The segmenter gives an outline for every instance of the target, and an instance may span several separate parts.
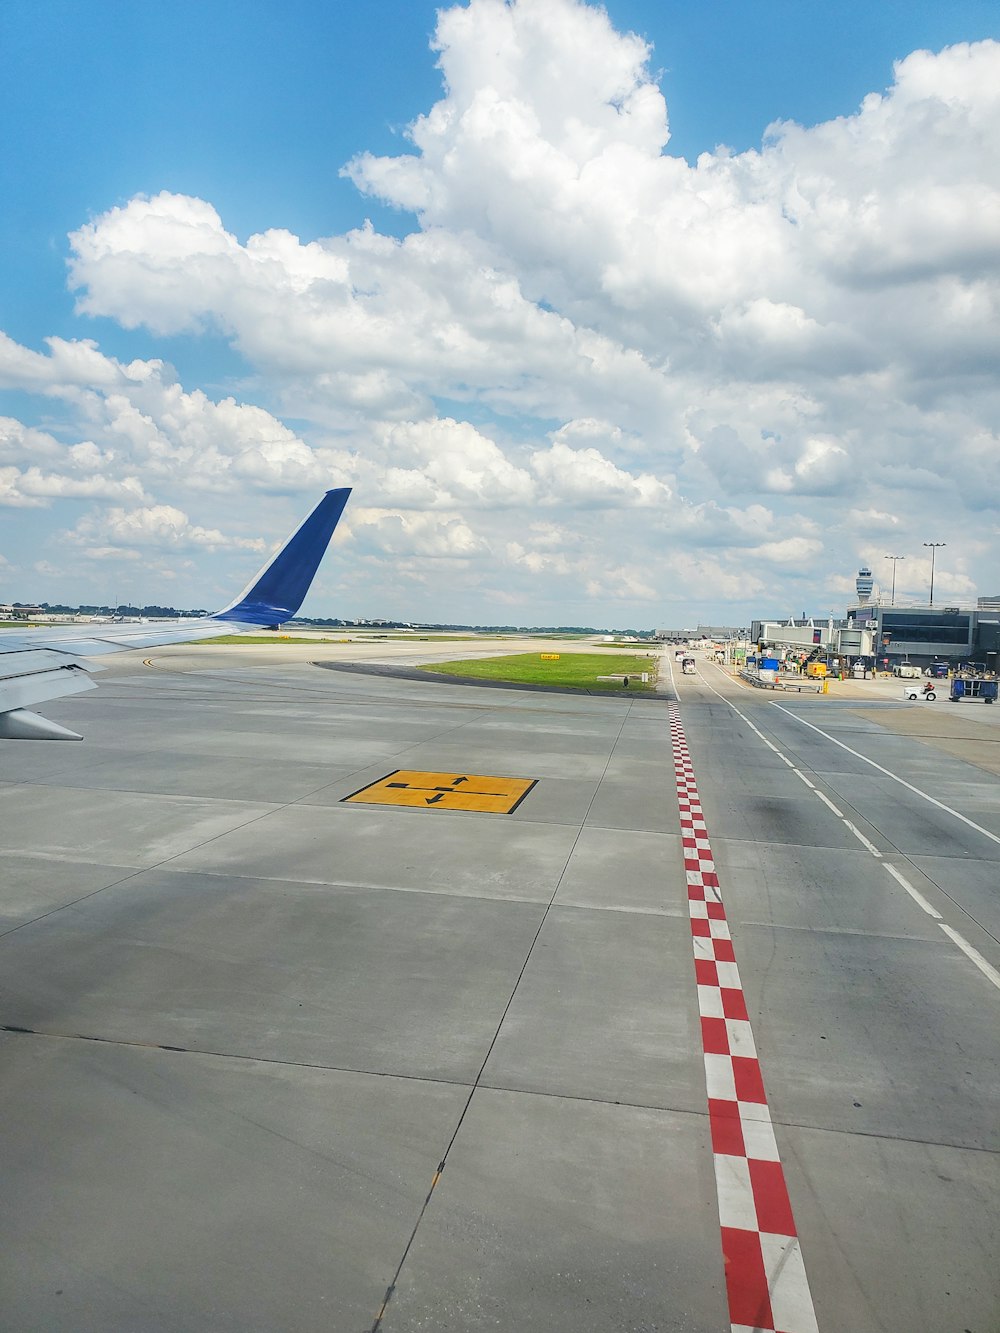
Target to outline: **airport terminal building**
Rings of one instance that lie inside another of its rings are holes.
[[[811,619],[776,621],[754,621],[750,630],[753,641],[778,646],[809,648],[845,658],[850,662],[860,659],[870,665],[873,657],[879,670],[889,669],[904,662],[923,668],[940,661],[954,667],[975,662],[996,673],[1000,664],[1000,609],[982,606],[975,609],[954,607],[937,608],[929,606],[897,607],[863,603],[848,609],[845,620]]]
[[[936,661],[946,661],[953,666],[976,661],[995,671],[1000,643],[1000,614],[996,610],[953,607],[891,607],[866,605],[848,610],[848,626],[854,629],[867,628],[871,630],[873,645],[880,662],[891,666],[905,659],[922,667]]]

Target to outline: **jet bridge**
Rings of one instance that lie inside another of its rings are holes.
[[[816,624],[812,622],[802,625],[778,622],[759,622],[755,629],[759,628],[760,633],[755,635],[757,642],[766,644],[773,647],[793,648],[805,650],[820,649],[832,652],[838,651],[840,630],[828,624]]]
[[[877,651],[875,621],[865,622],[863,627],[856,623],[836,625],[830,622],[809,621],[803,624],[771,621],[754,623],[754,640],[771,648],[794,649],[818,656],[829,654],[850,659],[870,657]]]

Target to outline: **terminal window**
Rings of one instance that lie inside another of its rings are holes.
[[[918,617],[911,618],[897,614],[884,614],[882,620],[883,631],[891,634],[893,641],[901,640],[933,644],[968,644],[970,621],[969,616],[944,615],[938,616],[924,612]]]

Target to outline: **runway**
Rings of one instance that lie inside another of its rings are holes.
[[[0,1202],[2,1325],[16,1330],[519,1330],[707,1333],[732,1327],[732,1273],[727,1287],[668,702],[664,699],[572,697],[317,670],[323,657],[416,661],[473,655],[475,644],[169,649],[110,662],[97,690],[45,710],[86,737],[82,744],[6,743],[0,751],[3,889],[0,899],[0,1098],[6,1171]],[[752,693],[700,660],[698,676],[665,680],[689,748],[818,1327],[823,1333],[998,1333],[1000,1282],[995,1259],[1000,1190],[1000,988],[1000,780],[994,764],[1000,709],[935,704],[933,735],[913,735],[915,713],[873,689],[844,699]],[[509,814],[456,807],[447,793],[472,776],[531,782]],[[347,800],[396,774],[432,774],[425,808]]]

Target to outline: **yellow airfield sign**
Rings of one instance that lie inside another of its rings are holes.
[[[356,803],[403,806],[435,810],[459,810],[486,813],[508,814],[515,810],[538,780],[480,775],[398,770],[343,799],[345,803]]]
[[[560,659],[560,653],[540,653],[540,660],[556,661]]]

